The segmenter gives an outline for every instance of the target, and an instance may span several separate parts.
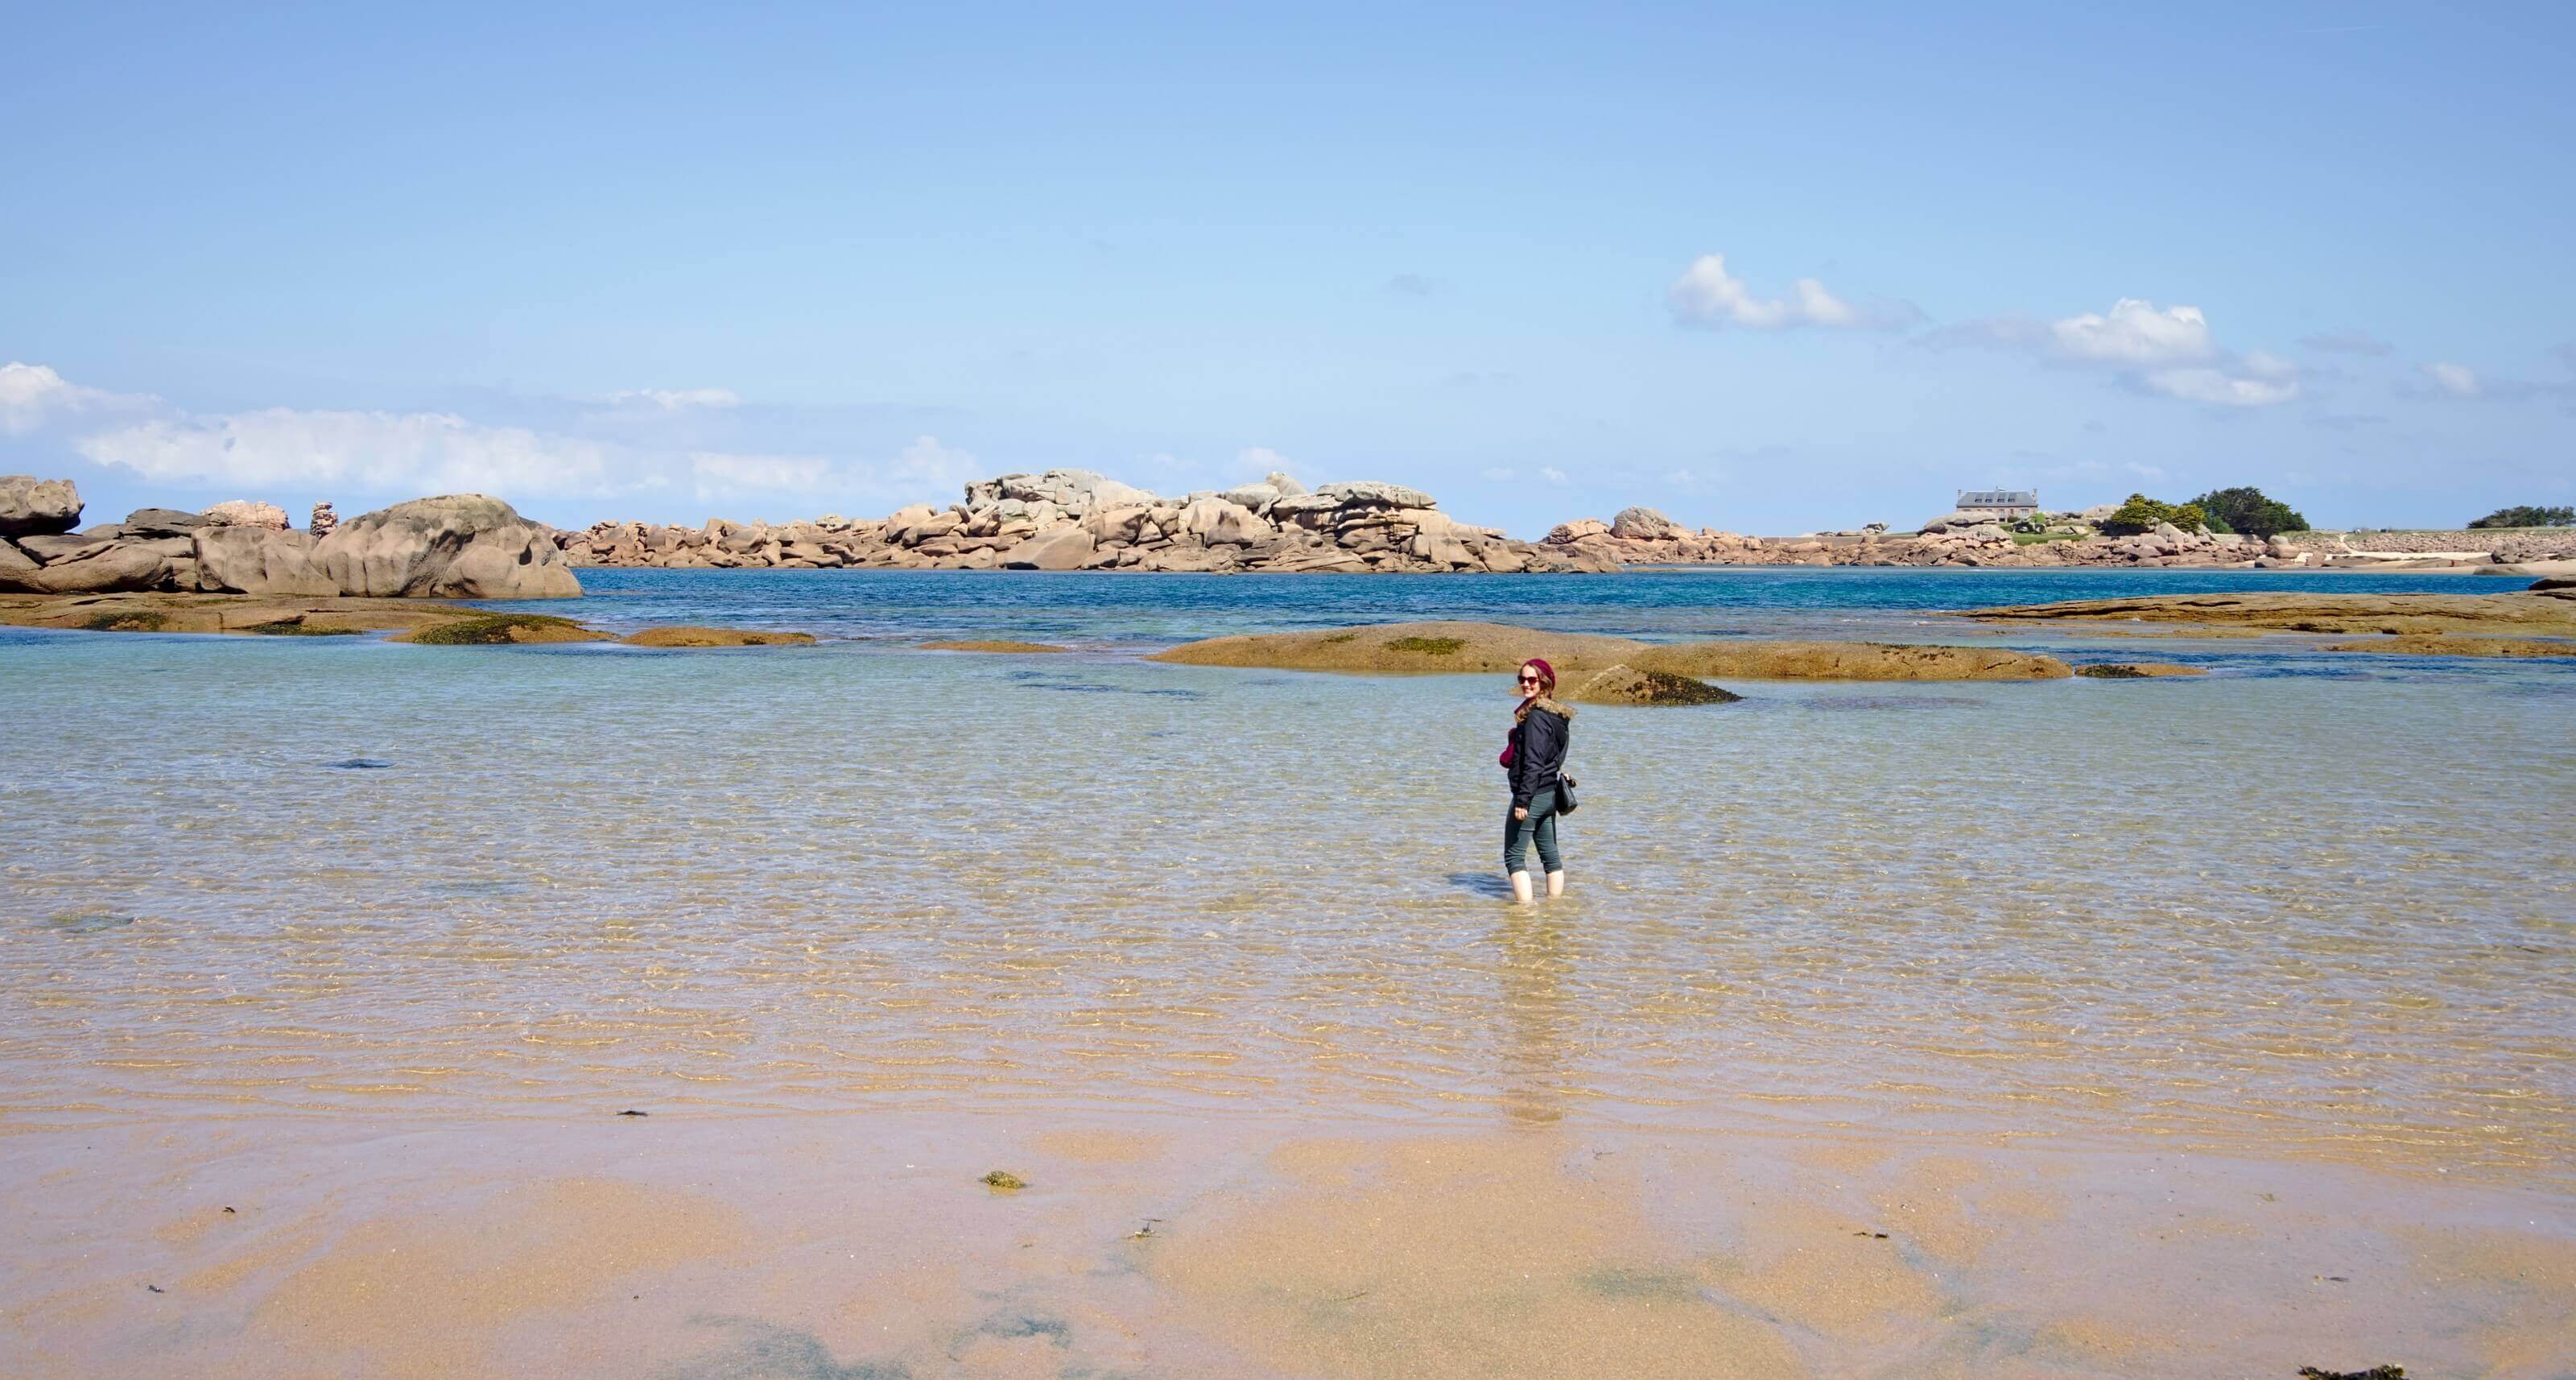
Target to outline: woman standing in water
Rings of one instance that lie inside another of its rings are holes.
[[[1526,854],[1534,838],[1546,875],[1546,894],[1551,897],[1562,896],[1565,880],[1557,840],[1558,786],[1568,747],[1573,709],[1550,698],[1557,679],[1550,663],[1533,657],[1518,669],[1515,720],[1500,759],[1511,784],[1511,807],[1506,820],[1504,862],[1517,903],[1533,900],[1533,882],[1526,868]]]

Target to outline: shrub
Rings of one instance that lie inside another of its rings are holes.
[[[2235,532],[2266,538],[2278,533],[2310,530],[2309,523],[2297,512],[2281,502],[2269,498],[2256,487],[2242,486],[2204,493],[2191,501],[2207,514],[2209,528],[2215,532]]]
[[[2208,514],[2196,503],[2169,505],[2133,493],[2113,515],[2097,524],[2097,530],[2107,535],[2129,535],[2151,530],[2161,523],[2169,522],[2187,533],[2205,525]]]
[[[2564,506],[2547,507],[2523,505],[2503,508],[2468,523],[2469,529],[2576,526],[2576,507]]]

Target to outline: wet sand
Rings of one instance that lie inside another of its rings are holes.
[[[960,1112],[731,1117],[593,1109],[575,1119],[426,1123],[221,1118],[110,1132],[15,1134],[6,1207],[17,1239],[0,1282],[0,1339],[20,1374],[49,1376],[754,1377],[1215,1376],[1494,1377],[2295,1375],[2297,1368],[2403,1364],[2411,1375],[2558,1376],[2576,1361],[2576,1248],[2561,1199],[2511,1188],[2429,1182],[2344,1166],[1771,1128],[1721,1134],[1571,1123],[1533,1114],[1483,1132],[1354,1129],[1295,1118],[1122,1118],[1100,1123]],[[1028,1181],[1006,1194],[977,1181],[998,1166]]]

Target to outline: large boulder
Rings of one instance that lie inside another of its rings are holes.
[[[1037,474],[1010,474],[966,486],[969,510],[977,510],[1006,499],[1017,499],[1025,503],[1049,502],[1063,513],[1077,518],[1098,507],[1151,504],[1156,498],[1149,492],[1088,470],[1060,468]]]
[[[1250,510],[1225,498],[1211,497],[1194,500],[1180,511],[1180,528],[1209,546],[1230,545],[1237,546],[1248,545],[1275,535],[1275,530]]]
[[[1257,512],[1284,495],[1276,487],[1267,483],[1242,485],[1222,492],[1217,496],[1227,501]]]
[[[51,565],[93,555],[111,544],[112,538],[82,533],[33,534],[18,538],[17,546],[40,563]]]
[[[121,525],[126,536],[147,538],[187,536],[207,520],[196,514],[165,508],[144,508],[131,512]]]
[[[1095,554],[1096,544],[1092,534],[1079,524],[1065,523],[1025,539],[1002,555],[1000,563],[1004,568],[1059,571],[1078,569]]]
[[[157,589],[171,576],[171,564],[162,554],[138,544],[104,544],[73,558],[47,564],[20,581],[30,591],[49,594],[77,594],[140,591]]]
[[[1632,506],[1616,513],[1611,525],[1611,533],[1621,539],[1655,541],[1677,539],[1687,535],[1686,531],[1660,511],[1652,508]]]
[[[313,561],[341,594],[384,597],[444,597],[486,599],[579,597],[581,587],[548,528],[525,520],[503,501],[477,493],[411,500],[346,520],[329,536],[315,543]]]
[[[15,592],[24,591],[32,588],[24,582],[40,568],[40,564],[7,539],[0,539],[0,591]]]
[[[274,530],[258,526],[209,523],[192,533],[200,588],[213,592],[305,597],[327,597],[340,593],[337,584],[323,573],[315,558],[316,539],[306,533]]]
[[[288,530],[289,522],[286,512],[278,506],[254,500],[229,500],[203,510],[201,516],[205,523],[257,527],[280,531]]]
[[[1552,529],[1546,540],[1551,545],[1570,545],[1588,538],[1600,538],[1610,536],[1611,528],[1597,518],[1581,518],[1569,523],[1560,524]]]
[[[1963,530],[1991,522],[1993,517],[1989,514],[1977,514],[1957,509],[1947,514],[1928,520],[1922,524],[1919,530],[1924,533],[1938,533],[1953,530]]]
[[[1279,495],[1290,497],[1306,495],[1307,490],[1305,486],[1287,473],[1275,471],[1269,473],[1263,482],[1276,491]]]
[[[1425,492],[1404,486],[1377,481],[1351,481],[1325,484],[1316,491],[1316,495],[1334,499],[1338,507],[1436,508],[1436,500]]]
[[[40,480],[28,475],[0,475],[0,538],[69,532],[78,526],[83,504],[71,480]]]

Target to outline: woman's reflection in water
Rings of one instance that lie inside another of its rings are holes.
[[[1575,965],[1565,932],[1552,911],[1517,908],[1498,928],[1496,938],[1502,961],[1501,978],[1503,1105],[1508,1122],[1517,1127],[1544,1127],[1562,1120],[1573,1017],[1565,990]]]

